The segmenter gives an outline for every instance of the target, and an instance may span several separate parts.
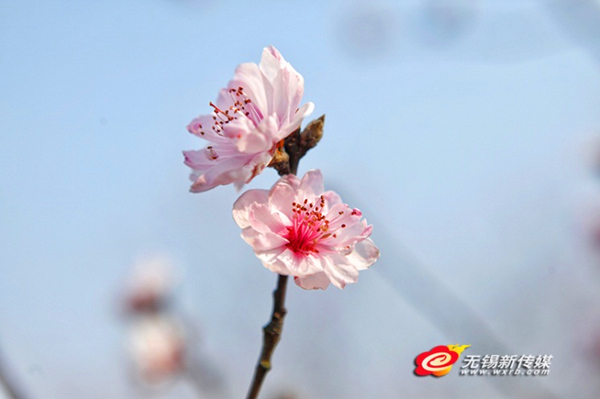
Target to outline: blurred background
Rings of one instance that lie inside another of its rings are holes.
[[[375,229],[372,237],[381,250],[382,258],[351,287],[315,292],[289,286],[285,329],[262,393],[266,399],[413,398],[588,398],[600,396],[600,178],[600,0],[541,0],[287,1],[147,0],[64,1],[0,0],[0,365],[30,399],[244,398],[260,350],[262,325],[268,321],[276,276],[259,265],[231,217],[231,206],[238,195],[232,187],[220,187],[204,194],[191,194],[181,151],[206,145],[184,129],[193,117],[210,111],[209,104],[240,62],[259,62],[263,46],[274,44],[305,78],[305,100],[316,103],[314,118],[326,113],[325,137],[301,162],[300,173],[320,167],[328,187],[337,190],[351,206],[360,208]],[[179,375],[149,387],[135,378],[131,333],[137,320],[126,307],[132,271],[158,259],[178,275],[170,283],[169,317],[178,320],[167,330],[185,336],[202,366],[194,379]],[[414,357],[437,345],[472,344],[463,355],[554,355],[548,377],[460,377],[457,370],[440,379],[414,377]],[[269,168],[246,188],[269,188],[278,176]]]

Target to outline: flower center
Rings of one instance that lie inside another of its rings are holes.
[[[258,108],[247,95],[241,86],[236,89],[234,88],[227,90],[232,99],[233,104],[224,110],[220,109],[218,106],[211,102],[208,104],[214,109],[213,114],[213,119],[214,123],[211,127],[214,133],[223,136],[223,131],[226,125],[232,121],[242,117],[248,118],[256,126],[262,121],[263,116]],[[200,130],[201,135],[205,134],[204,130]],[[201,125],[199,129],[203,129]]]
[[[287,227],[287,233],[283,236],[290,242],[286,245],[289,249],[298,254],[318,253],[319,251],[316,247],[320,240],[329,237],[332,233],[328,233],[329,229],[329,221],[322,212],[324,205],[324,197],[320,196],[318,204],[309,203],[306,198],[303,203],[292,202],[293,217],[291,226]]]

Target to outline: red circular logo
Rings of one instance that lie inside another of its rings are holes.
[[[424,352],[418,355],[415,360],[416,368],[414,372],[419,376],[426,376],[432,374],[436,376],[441,376],[447,374],[450,370],[452,365],[458,360],[459,356],[457,352],[451,350],[446,346],[437,346],[426,352]]]

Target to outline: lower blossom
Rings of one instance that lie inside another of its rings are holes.
[[[332,191],[324,191],[323,178],[319,170],[308,171],[301,180],[293,175],[287,175],[280,178],[270,190],[248,190],[235,203],[233,209],[234,220],[243,229],[242,237],[253,249],[256,255],[268,269],[279,274],[293,276],[296,284],[305,289],[326,289],[330,283],[342,289],[348,284],[357,282],[359,271],[366,269],[378,259],[379,251],[371,239],[372,226],[367,224],[360,211],[343,203],[339,195]]]

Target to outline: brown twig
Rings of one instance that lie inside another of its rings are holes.
[[[246,399],[256,399],[266,375],[271,368],[271,357],[280,339],[284,318],[286,314],[285,303],[285,298],[288,276],[278,275],[277,287],[273,293],[274,305],[271,320],[267,325],[263,327],[263,344],[260,358],[255,370],[253,381]]]
[[[280,176],[288,174],[297,174],[297,170],[300,159],[311,149],[315,147],[323,136],[323,132],[325,115],[323,115],[317,119],[310,122],[302,132],[298,129],[289,135],[284,141],[283,148],[279,149],[271,162],[270,166],[277,170]]]
[[[271,359],[282,333],[284,319],[286,314],[285,299],[288,277],[284,275],[278,275],[277,287],[273,293],[273,309],[270,322],[263,329],[263,344],[260,356],[248,394],[246,399],[256,399],[266,375],[271,368]],[[302,132],[298,129],[291,134],[284,140],[283,147],[279,149],[270,166],[276,169],[280,176],[288,174],[296,174],[300,160],[311,148],[315,147],[322,137],[325,115],[309,123]]]

